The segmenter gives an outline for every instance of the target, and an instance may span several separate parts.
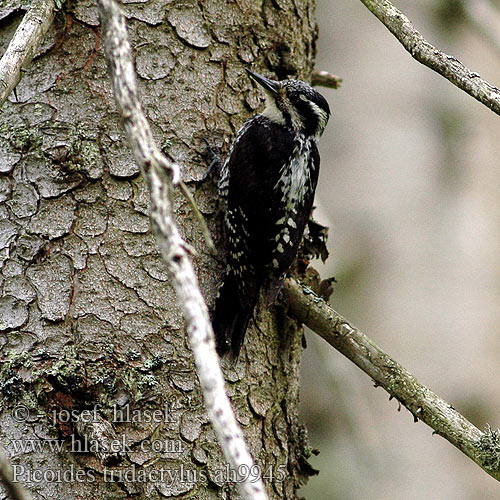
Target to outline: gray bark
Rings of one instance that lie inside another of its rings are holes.
[[[117,114],[102,49],[95,3],[80,1],[68,5],[57,17],[34,61],[17,88],[18,102],[12,94],[0,114],[0,259],[2,263],[2,296],[0,300],[0,387],[4,396],[0,409],[0,437],[21,479],[37,497],[52,495],[56,498],[146,496],[157,498],[181,495],[202,499],[237,498],[236,486],[225,481],[225,465],[204,409],[180,311],[149,224],[149,195],[127,145]],[[140,97],[157,141],[168,156],[184,165],[183,175],[215,236],[220,228],[214,184],[199,182],[207,166],[200,137],[219,138],[225,151],[236,130],[260,105],[259,95],[245,75],[244,65],[282,77],[293,75],[307,80],[312,71],[315,30],[313,2],[238,3],[221,1],[179,2],[158,1],[125,5],[139,83]],[[294,499],[299,482],[307,476],[307,445],[297,414],[301,333],[294,322],[261,306],[256,314],[260,329],[252,326],[239,362],[223,361],[229,393],[252,453],[264,474],[285,472],[285,478],[264,479],[271,498]],[[212,305],[221,276],[219,264],[206,254],[204,240],[188,202],[178,194],[174,207],[185,238],[197,249],[196,271],[207,302]],[[126,438],[127,448],[116,453],[71,453],[75,440],[86,436],[81,412],[97,407],[94,429],[106,429],[99,443]],[[5,49],[22,15],[15,0],[1,10],[1,49]],[[19,443],[46,447],[35,451],[19,451]],[[146,411],[163,410],[162,419],[148,419]],[[47,439],[53,444],[63,443],[62,451],[51,451]],[[131,419],[140,422],[121,422],[129,405]],[[147,449],[164,443],[161,451]]]
[[[130,145],[150,192],[150,220],[160,251],[165,262],[185,321],[185,328],[194,359],[205,408],[223,454],[231,469],[246,472],[238,475],[237,485],[244,500],[268,500],[263,481],[251,456],[227,394],[219,357],[216,352],[214,335],[207,308],[198,283],[190,257],[195,251],[181,238],[172,209],[172,189],[181,187],[202,224],[207,244],[212,252],[216,252],[207,227],[196,205],[188,188],[180,179],[181,167],[167,159],[158,149],[138,97],[137,83],[125,18],[119,5],[113,0],[99,0],[99,8],[107,59],[117,104]]]

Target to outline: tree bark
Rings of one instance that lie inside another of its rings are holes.
[[[50,495],[56,498],[148,496],[152,498],[187,496],[201,499],[236,498],[237,492],[228,475],[204,409],[179,309],[148,221],[148,195],[119,123],[102,49],[97,11],[93,1],[70,2],[57,16],[39,52],[0,115],[0,259],[2,263],[2,296],[0,300],[0,387],[4,396],[0,409],[0,437],[14,465],[15,478],[29,486],[35,498]],[[157,0],[147,3],[124,4],[139,80],[141,99],[156,138],[167,155],[184,166],[182,174],[219,243],[220,218],[216,209],[216,188],[212,182],[200,182],[207,168],[202,137],[218,141],[226,152],[238,127],[260,107],[259,91],[247,80],[245,65],[281,79],[292,76],[308,80],[313,66],[316,33],[313,1],[231,2],[216,0],[171,2]],[[261,469],[271,498],[294,499],[299,483],[309,475],[307,438],[297,418],[301,332],[295,322],[263,305],[258,310],[238,363],[223,360],[228,389],[251,450]],[[195,265],[208,305],[212,306],[221,277],[222,265],[207,254],[198,223],[184,197],[176,196],[176,212],[185,237],[197,250]],[[4,50],[23,14],[15,0],[0,10],[0,47]],[[117,441],[114,451],[104,448]]]

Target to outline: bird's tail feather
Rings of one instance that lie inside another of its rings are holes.
[[[244,338],[257,298],[257,294],[253,297],[246,297],[244,305],[240,299],[235,276],[229,275],[226,278],[217,298],[212,320],[213,328],[215,333],[217,352],[221,355],[225,355],[230,349],[234,358],[238,357]]]

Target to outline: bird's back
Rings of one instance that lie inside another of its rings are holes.
[[[319,168],[319,157],[315,142],[301,137],[279,124],[272,122],[268,118],[258,115],[245,124],[235,142],[224,167],[228,180],[225,225],[226,238],[229,243],[229,267],[233,266],[237,268],[243,256],[247,260],[246,265],[251,266],[253,271],[264,274],[274,269],[278,273],[285,272],[291,264],[295,255],[293,251],[299,243],[312,206]],[[234,241],[242,243],[231,250]],[[245,254],[239,255],[242,250]]]

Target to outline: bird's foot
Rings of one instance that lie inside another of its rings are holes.
[[[206,180],[215,168],[219,174],[222,168],[222,161],[220,149],[215,142],[213,146],[210,144],[207,138],[203,137],[202,139],[206,146],[206,155],[210,161],[207,171],[203,177],[202,181]]]

